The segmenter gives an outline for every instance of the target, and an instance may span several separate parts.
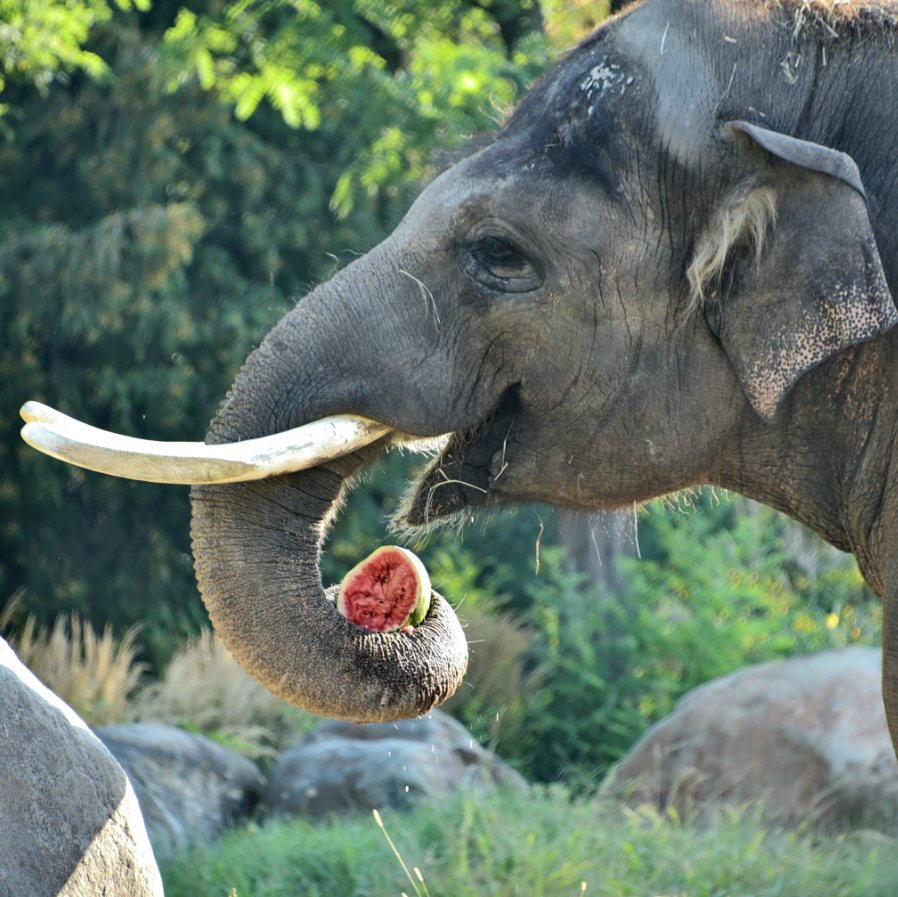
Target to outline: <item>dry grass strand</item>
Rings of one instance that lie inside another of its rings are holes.
[[[821,36],[832,39],[868,26],[873,29],[893,29],[898,27],[898,4],[889,0],[880,0],[876,2],[860,2],[856,0],[774,0],[772,5],[786,14],[793,41],[797,39],[810,28],[815,29]]]

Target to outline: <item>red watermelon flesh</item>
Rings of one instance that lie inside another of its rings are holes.
[[[395,546],[387,546],[379,549],[350,571],[341,583],[337,600],[337,609],[350,621],[364,628],[378,632],[387,632],[421,624],[429,609],[431,588],[428,574],[422,563],[411,551]]]

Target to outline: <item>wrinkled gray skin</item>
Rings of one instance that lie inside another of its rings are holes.
[[[614,19],[568,55],[525,100],[495,141],[430,184],[392,236],[302,301],[251,356],[209,432],[212,443],[260,436],[343,411],[365,415],[395,427],[396,439],[455,434],[407,504],[406,521],[413,526],[493,502],[538,500],[581,509],[615,508],[697,484],[719,484],[782,510],[857,557],[864,575],[884,602],[884,694],[894,740],[898,736],[898,465],[892,465],[896,433],[894,293],[898,283],[898,56],[890,45],[898,37],[884,20],[898,12],[896,3],[843,5],[829,26],[795,17],[800,4],[713,0],[651,0]],[[194,489],[195,558],[202,591],[216,627],[246,667],[277,694],[320,713],[358,720],[387,719],[424,712],[452,689],[465,661],[452,645],[453,624],[430,620],[413,634],[373,635],[348,624],[324,599],[316,562],[321,529],[348,478],[371,456],[370,450],[309,472],[251,484]],[[692,302],[687,272],[700,244],[721,229],[720,209],[762,186],[777,205],[759,260],[746,240],[737,240],[700,301]]]

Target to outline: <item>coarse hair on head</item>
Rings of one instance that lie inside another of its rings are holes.
[[[875,30],[886,28],[893,29],[898,27],[898,2],[894,0],[769,0],[770,6],[774,11],[783,13],[786,19],[784,24],[791,29],[794,40],[809,28],[816,29],[823,37],[836,38],[846,33],[869,27]]]

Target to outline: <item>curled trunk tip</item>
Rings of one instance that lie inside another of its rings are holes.
[[[317,563],[324,522],[341,499],[345,481],[361,463],[355,455],[312,470],[253,483],[194,487],[192,534],[198,584],[214,625],[231,652],[253,676],[281,699],[314,713],[357,722],[391,721],[425,714],[451,695],[460,683],[467,665],[467,641],[452,607],[435,591],[428,616],[413,631],[371,632],[345,619],[335,607],[336,587],[324,591]]]

